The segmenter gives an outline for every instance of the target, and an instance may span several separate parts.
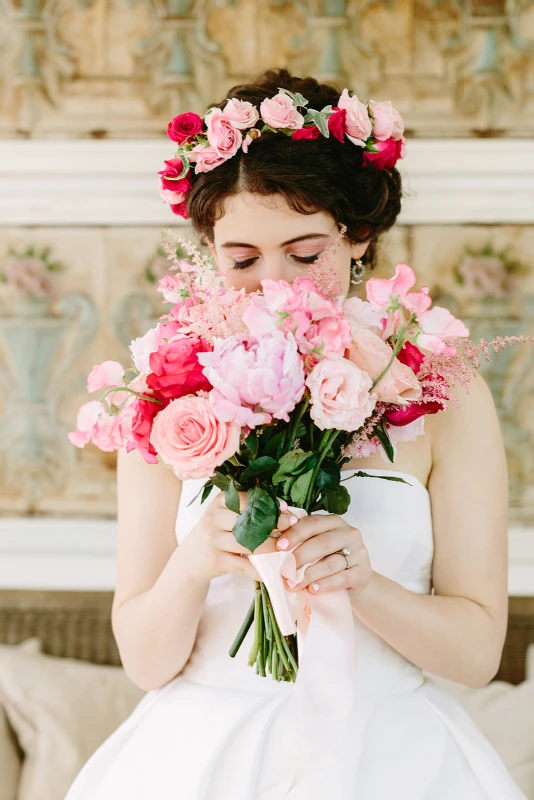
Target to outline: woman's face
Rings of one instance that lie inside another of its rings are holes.
[[[280,195],[262,196],[242,192],[227,199],[224,216],[215,223],[213,241],[209,245],[218,267],[226,275],[225,284],[238,289],[244,287],[247,292],[261,290],[261,281],[266,278],[291,282],[298,276],[305,276],[310,264],[314,262],[324,249],[336,239],[339,231],[333,218],[326,211],[307,215],[293,211]],[[331,263],[338,279],[343,287],[344,296],[348,294],[350,283],[350,258],[360,258],[368,244],[353,245],[342,239]]]

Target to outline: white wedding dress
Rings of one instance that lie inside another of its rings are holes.
[[[346,715],[334,747],[313,747],[324,738],[325,716],[308,726],[299,742],[283,723],[297,684],[280,683],[257,675],[246,663],[251,640],[251,630],[234,660],[227,653],[253,598],[252,580],[232,574],[212,580],[193,652],[183,672],[161,689],[148,692],[127,720],[103,744],[80,771],[65,800],[526,800],[496,753],[456,700],[440,689],[417,668],[355,618],[356,678],[352,697],[347,694]],[[430,593],[433,541],[430,499],[426,488],[411,475],[388,470],[369,469],[370,475],[397,475],[410,484],[372,478],[353,478],[345,483],[353,498],[345,519],[361,530],[374,569],[416,593]],[[204,481],[184,482],[176,526],[178,541],[185,537],[204,510],[197,501],[188,507]],[[308,759],[305,769],[310,778],[276,780],[281,761],[297,761],[306,747]],[[323,681],[336,689],[336,663],[323,672]]]

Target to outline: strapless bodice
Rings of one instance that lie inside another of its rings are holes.
[[[431,570],[433,554],[433,534],[429,493],[422,483],[409,474],[388,470],[366,469],[369,474],[376,477],[350,479],[344,482],[351,496],[351,504],[343,519],[360,530],[374,570],[414,592],[429,593],[431,586]],[[199,683],[236,688],[247,691],[272,693],[291,692],[292,685],[260,677],[246,664],[251,642],[251,631],[234,660],[228,656],[228,650],[244,618],[253,597],[254,585],[248,577],[228,573],[211,581],[193,652],[182,674]],[[424,682],[421,670],[402,656],[368,628],[355,615],[354,622],[358,651],[358,680],[357,693],[366,694],[410,691]],[[176,532],[178,543],[188,535],[218,490],[214,490],[204,506],[197,498],[190,506],[205,480],[184,481],[176,522]],[[402,477],[406,483],[380,479],[380,476]],[[348,470],[344,475],[348,476],[354,471]]]

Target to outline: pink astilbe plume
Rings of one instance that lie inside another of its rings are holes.
[[[343,456],[348,458],[363,457],[370,455],[375,452],[379,445],[373,434],[377,425],[382,419],[385,412],[385,404],[378,403],[364,426],[358,431],[354,435],[350,441],[342,448],[341,452]]]
[[[180,333],[196,334],[212,344],[216,338],[229,338],[246,332],[247,328],[244,322],[243,315],[251,300],[251,296],[246,294],[245,288],[238,291],[229,290],[225,293],[213,296],[208,302],[203,302],[191,307],[183,307],[179,309],[176,317],[181,323]]]
[[[342,225],[337,236],[334,240],[309,267],[306,273],[306,277],[314,283],[316,289],[327,298],[332,300],[341,295],[344,290],[332,267],[332,260],[347,230],[346,226]]]

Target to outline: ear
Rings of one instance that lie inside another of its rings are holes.
[[[356,259],[360,259],[366,251],[370,243],[370,239],[368,242],[357,244],[359,243],[355,243],[351,245],[350,251],[351,258]]]

